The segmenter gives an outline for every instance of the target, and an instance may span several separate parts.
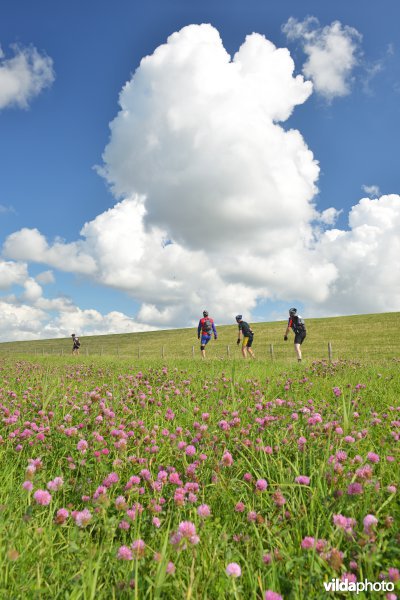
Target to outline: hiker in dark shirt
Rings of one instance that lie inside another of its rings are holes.
[[[290,308],[289,311],[289,317],[286,331],[284,337],[284,341],[287,341],[289,332],[292,330],[294,334],[294,347],[297,357],[299,364],[302,360],[301,345],[306,337],[306,329],[304,320],[298,313],[296,308]]]
[[[72,354],[78,354],[79,356],[80,342],[80,341],[78,337],[73,333],[71,335],[73,343]]]
[[[213,333],[215,341],[217,338],[217,332],[214,321],[209,315],[208,311],[204,310],[203,313],[203,317],[199,321],[197,333],[199,340],[201,336],[201,343],[200,347],[202,358],[205,358],[206,354],[205,351],[205,347],[210,340]]]
[[[235,318],[239,328],[237,343],[239,346],[243,335],[242,348],[242,354],[244,358],[247,358],[247,352],[254,360],[255,356],[252,349],[252,345],[254,336],[254,332],[253,331],[247,322],[243,321],[242,315],[237,315]]]

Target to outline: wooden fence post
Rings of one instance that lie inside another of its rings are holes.
[[[272,360],[274,360],[274,349],[273,344],[270,344],[270,355]]]
[[[195,355],[195,349],[193,345],[192,347],[192,355],[193,359]]]
[[[161,357],[164,358],[165,354],[164,348],[164,344],[161,349]]]
[[[227,353],[228,359],[230,356],[230,347],[231,346],[227,345]]]
[[[332,345],[330,341],[328,343],[328,354],[329,362],[331,362],[332,358]]]
[[[140,359],[140,346],[138,346],[138,353],[137,351],[138,355],[138,359]]]

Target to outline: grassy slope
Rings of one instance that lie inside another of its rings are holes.
[[[307,319],[307,339],[303,347],[303,357],[310,359],[328,358],[328,341],[332,344],[333,358],[361,358],[376,360],[400,357],[400,344],[398,333],[400,322],[400,313],[372,314],[330,318]],[[110,355],[114,356],[150,359],[160,358],[163,354],[165,358],[191,358],[194,349],[195,356],[199,359],[199,353],[196,328],[190,328],[139,333],[81,337],[81,355]],[[271,360],[271,344],[275,360],[293,360],[293,337],[285,344],[283,338],[286,322],[282,322],[256,323],[253,327],[255,334],[254,349],[258,358]],[[0,344],[0,355],[9,354],[69,354],[72,346],[70,338],[16,342],[8,342]],[[229,354],[231,358],[240,358],[240,352],[236,345],[237,331],[236,325],[218,327],[218,341],[209,343],[206,354],[210,358],[226,358]]]

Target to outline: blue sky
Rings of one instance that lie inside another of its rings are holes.
[[[257,321],[285,318],[288,306],[297,305],[309,316],[398,311],[400,296],[398,276],[400,212],[397,136],[400,130],[400,7],[394,0],[343,2],[192,1],[180,0],[58,2],[3,1],[0,25],[0,232],[1,237],[0,284],[0,340],[66,336],[75,328],[82,334],[130,331],[192,325],[206,306],[219,322],[229,323],[238,311]],[[161,67],[156,48],[163,47]],[[242,46],[241,57],[233,58]]]

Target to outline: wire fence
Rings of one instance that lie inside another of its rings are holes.
[[[107,357],[138,360],[147,359],[151,360],[158,359],[201,358],[198,345],[182,343],[184,344],[159,345],[114,345],[106,344],[102,345],[82,344],[80,350],[74,354],[70,347],[48,344],[34,345],[24,348],[13,346],[6,348],[0,346],[0,356],[4,357],[33,356],[54,356]],[[332,342],[328,341],[323,343],[308,345],[303,349],[303,357],[308,360],[326,360],[330,362],[341,359],[382,358],[382,351],[373,346],[355,349],[339,345],[335,346]],[[278,361],[292,360],[296,357],[293,349],[287,345],[264,342],[260,341],[254,348],[256,358],[268,361]],[[214,344],[206,347],[207,358],[234,360],[242,357],[240,345],[232,344]],[[386,348],[385,355],[393,358],[399,355],[399,347]]]

